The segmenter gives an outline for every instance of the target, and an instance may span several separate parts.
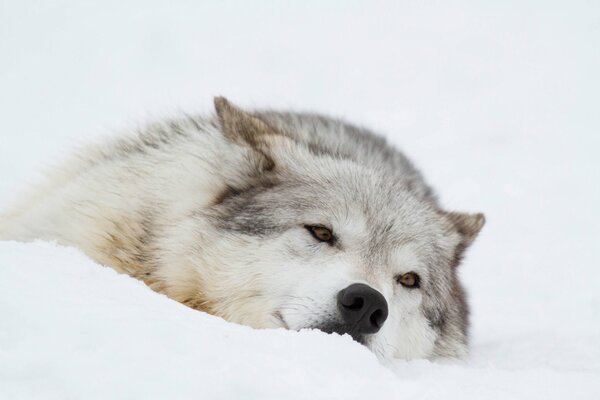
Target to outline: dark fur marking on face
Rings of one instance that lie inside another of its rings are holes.
[[[469,308],[466,299],[466,295],[456,276],[452,276],[451,291],[448,295],[452,302],[448,303],[448,301],[438,297],[433,298],[428,307],[423,306],[423,312],[428,321],[429,326],[438,332],[438,341],[443,341],[447,336],[454,337],[458,334],[462,341],[466,343],[468,337],[469,321]]]
[[[439,331],[443,330],[444,325],[446,320],[443,314],[439,313],[436,313],[430,312],[425,314],[428,321],[429,326],[434,329]]]
[[[239,190],[235,189],[227,191],[219,200],[222,200],[213,206],[214,213],[211,216],[214,222],[217,227],[223,229],[247,235],[258,236],[264,236],[278,232],[284,231],[288,227],[275,226],[272,222],[271,214],[273,205],[254,200],[258,195],[273,188],[275,184],[269,181],[265,181],[254,187],[244,190]]]

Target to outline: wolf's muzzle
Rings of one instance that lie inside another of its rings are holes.
[[[381,293],[367,285],[361,283],[357,283],[349,286],[338,293],[337,302],[339,310],[349,333],[353,336],[357,334],[370,334],[378,332],[383,325],[388,315],[388,308],[387,301]]]

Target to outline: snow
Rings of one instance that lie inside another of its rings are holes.
[[[382,368],[373,354],[347,337],[333,337],[316,331],[299,334],[284,330],[256,330],[243,326],[230,324],[218,318],[197,312],[163,296],[151,292],[141,283],[94,264],[78,251],[42,242],[27,245],[5,241],[0,251],[0,288],[4,296],[1,308],[4,327],[1,338],[3,346],[0,374],[5,385],[0,392],[0,398],[115,398],[175,398],[288,398],[290,387],[303,382],[307,385],[295,398],[314,398],[317,394],[329,398],[392,392],[396,383],[393,374]]]
[[[64,1],[42,2],[13,0],[0,2],[0,210],[8,206],[20,192],[40,180],[40,171],[59,162],[80,144],[92,142],[145,121],[178,112],[210,112],[213,95],[223,94],[242,106],[314,110],[340,116],[382,132],[418,164],[448,209],[484,211],[488,222],[460,269],[473,307],[472,351],[466,361],[395,361],[385,365],[349,338],[312,331],[254,330],[196,312],[147,289],[143,284],[92,262],[76,250],[45,243],[0,242],[0,399],[154,398],[295,398],[594,399],[600,397],[600,159],[600,75],[600,2],[440,2],[203,2],[107,1],[95,4]]]

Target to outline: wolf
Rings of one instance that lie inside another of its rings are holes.
[[[150,288],[195,309],[255,328],[317,329],[330,333],[347,334],[384,359],[403,358],[463,357],[468,347],[468,304],[457,273],[462,256],[484,225],[484,215],[442,210],[435,195],[413,164],[378,135],[344,121],[315,114],[271,111],[245,111],[221,96],[214,98],[215,114],[206,117],[188,115],[151,124],[137,132],[82,150],[0,218],[0,239],[27,241],[42,239],[77,247],[95,261],[145,282]]]

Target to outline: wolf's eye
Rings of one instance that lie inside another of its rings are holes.
[[[399,283],[405,287],[410,288],[418,288],[420,285],[420,279],[419,277],[416,273],[410,272],[398,276],[396,280]]]
[[[332,243],[334,238],[331,230],[327,228],[320,226],[314,226],[306,225],[305,227],[311,234],[314,238],[322,242]]]

